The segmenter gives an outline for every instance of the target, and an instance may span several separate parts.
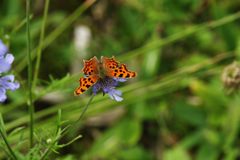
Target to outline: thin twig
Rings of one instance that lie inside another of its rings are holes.
[[[41,28],[40,38],[39,41],[39,45],[37,49],[37,56],[35,70],[33,80],[33,87],[34,89],[36,85],[39,72],[40,64],[41,60],[42,50],[43,42],[45,34],[45,28],[48,12],[49,4],[49,0],[45,0],[45,4],[44,11],[43,20]]]

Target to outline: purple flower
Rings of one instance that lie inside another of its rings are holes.
[[[118,101],[122,101],[124,99],[120,96],[122,95],[121,91],[115,89],[115,88],[118,84],[118,82],[122,82],[127,80],[123,80],[123,78],[120,79],[116,78],[111,78],[106,76],[106,77],[99,80],[98,81],[95,85],[94,83],[92,90],[95,95],[96,95],[98,91],[102,90],[103,94],[108,94],[111,99]]]
[[[8,48],[4,45],[2,41],[0,39],[0,102],[4,102],[7,98],[6,94],[6,90],[13,90],[11,91],[18,89],[20,85],[19,84],[18,82],[14,82],[14,75],[7,75],[3,76],[2,73],[4,73],[10,70],[12,62],[13,62],[14,58],[14,56],[12,54],[8,53]]]

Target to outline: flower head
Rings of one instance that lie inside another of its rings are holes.
[[[14,57],[11,53],[7,53],[8,51],[7,45],[6,47],[0,39],[0,102],[4,102],[7,98],[6,94],[6,90],[13,90],[11,91],[18,89],[19,87],[20,86],[18,82],[14,82],[14,75],[7,75],[3,76],[2,74],[10,70],[12,62],[13,62],[14,58]]]
[[[240,85],[240,66],[237,62],[233,62],[233,63],[225,67],[222,73],[222,76],[221,76],[223,84],[224,84],[225,89],[226,89],[228,94],[229,94],[239,91]]]
[[[103,94],[108,94],[111,99],[118,101],[122,101],[124,99],[120,96],[122,95],[121,91],[115,89],[115,88],[118,84],[118,82],[123,82],[123,81],[122,77],[121,79],[115,78],[111,78],[106,76],[106,77],[103,78],[99,80],[98,81],[95,85],[94,83],[92,90],[95,95],[96,95],[98,91],[102,90]]]

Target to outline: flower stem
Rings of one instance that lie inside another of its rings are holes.
[[[89,100],[85,107],[84,107],[82,112],[81,113],[79,117],[75,123],[76,123],[82,119],[84,114],[87,110],[95,95],[93,93]]]
[[[49,4],[49,0],[45,0],[45,4],[44,11],[43,20],[41,28],[40,38],[39,41],[39,45],[37,49],[37,56],[35,70],[33,80],[33,87],[34,89],[36,85],[39,72],[41,58],[42,52],[43,41],[45,34],[45,28],[48,12]]]
[[[32,62],[31,55],[30,32],[30,18],[29,14],[30,10],[30,0],[26,0],[26,16],[27,20],[26,25],[26,29],[27,35],[26,33],[27,45],[28,65],[28,88],[29,96],[28,94],[29,101],[28,106],[30,122],[29,120],[30,131],[29,129],[30,133],[29,139],[30,141],[30,148],[34,147],[33,146],[34,140],[33,141],[34,124],[34,109],[32,95]]]

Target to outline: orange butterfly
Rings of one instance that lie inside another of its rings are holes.
[[[99,81],[102,81],[103,83],[102,84],[104,85],[104,80],[107,76],[107,78],[122,79],[132,78],[136,76],[136,72],[131,71],[127,70],[126,65],[124,64],[120,64],[120,63],[116,61],[114,57],[110,58],[104,57],[102,55],[101,60],[101,62],[100,63],[95,55],[94,57],[89,60],[83,60],[84,64],[84,66],[82,70],[85,76],[86,77],[80,78],[79,83],[80,81],[80,85],[79,87],[75,89],[75,95],[79,95],[86,91],[87,90],[92,86]]]

